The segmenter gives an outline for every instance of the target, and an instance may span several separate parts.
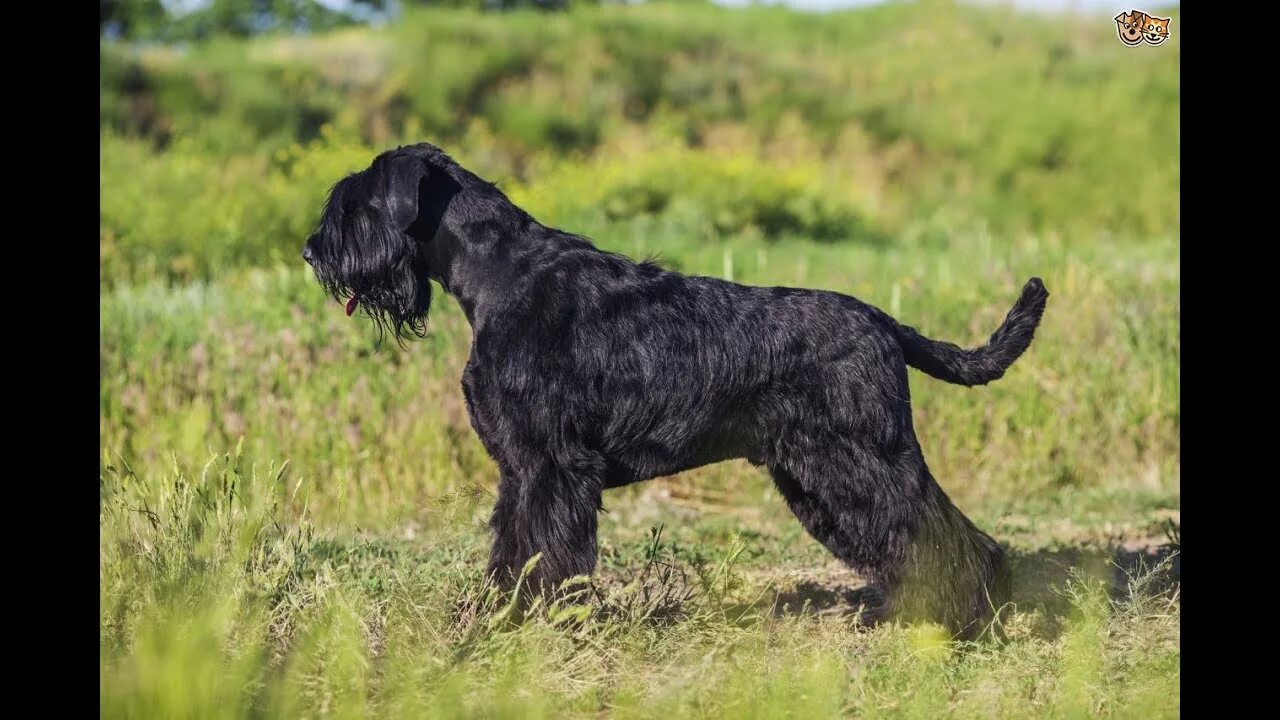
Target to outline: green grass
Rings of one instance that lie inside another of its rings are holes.
[[[1175,717],[1180,711],[1180,612],[1165,551],[1176,546],[1180,504],[1180,270],[1178,200],[1178,33],[1162,48],[1124,49],[1106,17],[1057,19],[1048,35],[1017,30],[1031,20],[1002,11],[924,2],[825,15],[689,6],[610,7],[559,14],[414,11],[392,28],[132,51],[103,44],[100,337],[100,697],[103,717],[1117,717]],[[986,340],[1031,275],[1043,277],[1052,297],[1033,346],[997,384],[966,390],[911,372],[915,424],[931,469],[958,506],[1011,550],[1015,603],[1002,642],[943,643],[929,627],[859,628],[851,612],[862,582],[804,533],[761,470],[733,461],[606,493],[598,574],[575,599],[519,618],[481,587],[497,471],[469,425],[459,384],[471,333],[456,303],[437,289],[427,338],[401,350],[325,297],[297,256],[329,185],[390,143],[435,140],[545,222],[589,235],[604,249],[658,258],[672,268],[754,284],[814,287],[854,294],[933,336],[969,346]]]
[[[788,567],[743,552],[757,540],[681,549],[655,536],[606,542],[599,576],[572,599],[533,611],[521,620],[482,589],[483,533],[478,516],[444,511],[436,531],[417,539],[366,533],[338,522],[328,532],[318,529],[305,507],[322,489],[273,464],[255,465],[237,452],[218,457],[199,470],[136,476],[119,460],[107,460],[103,476],[102,544],[101,701],[105,716],[548,717],[830,717],[842,713],[876,717],[1173,717],[1178,713],[1178,607],[1174,598],[1154,592],[1167,566],[1139,571],[1115,598],[1104,596],[1100,581],[1084,573],[1061,577],[1060,593],[1021,599],[1002,643],[949,644],[927,627],[884,627],[872,632],[855,630],[849,618],[778,606]]]

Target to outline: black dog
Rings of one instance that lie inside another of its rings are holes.
[[[1049,293],[1034,277],[988,345],[972,350],[926,338],[878,309],[843,294],[803,289],[750,287],[711,278],[686,276],[597,249],[588,239],[541,225],[492,185],[466,170],[433,145],[423,144],[382,153],[368,169],[342,179],[332,188],[320,225],[303,252],[323,286],[351,312],[359,305],[398,339],[424,335],[431,279],[457,299],[473,329],[473,347],[461,381],[472,425],[501,471],[488,576],[506,584],[535,553],[543,553],[530,582],[544,591],[595,568],[601,491],[733,458],[768,467],[783,497],[811,535],[885,593],[881,614],[938,621],[965,638],[982,632],[1009,594],[1002,549],[955,508],[927,469],[912,424],[907,364],[947,382],[971,386],[997,380],[1031,343]]]

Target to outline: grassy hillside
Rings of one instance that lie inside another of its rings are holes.
[[[1169,588],[1171,564],[1150,568],[1176,546],[1180,498],[1179,16],[1164,47],[1122,47],[1107,15],[1064,18],[925,2],[814,16],[780,9],[651,4],[556,13],[415,10],[388,28],[142,49],[103,43],[100,183],[101,695],[104,717],[444,717],[1024,717],[1028,716],[1174,717],[1179,713],[1179,606]],[[853,615],[862,583],[805,535],[763,473],[734,461],[606,494],[601,526],[601,573],[583,597],[517,624],[480,588],[496,471],[467,422],[459,382],[471,335],[458,306],[438,292],[427,339],[400,350],[326,299],[298,256],[330,185],[389,146],[426,140],[440,145],[542,219],[634,257],[656,253],[668,267],[755,284],[818,287],[856,295],[936,337],[976,345],[998,325],[1027,276],[1041,275],[1053,296],[1033,347],[998,384],[966,390],[911,372],[915,422],[932,471],[961,508],[1012,550],[1016,605],[1003,643],[948,645],[925,628],[858,629]]]
[[[280,38],[131,53],[103,45],[102,208],[103,281],[140,276],[204,277],[225,267],[292,258],[331,182],[389,145],[432,139],[486,177],[529,190],[524,195],[545,219],[600,236],[653,230],[637,223],[651,216],[676,223],[674,242],[728,240],[743,232],[855,241],[927,233],[942,242],[959,227],[1067,236],[1073,244],[1171,239],[1178,229],[1178,34],[1162,47],[1129,49],[1118,42],[1111,22],[1095,17],[1052,22],[1053,32],[1031,31],[1033,19],[963,7],[893,5],[816,16],[777,9],[730,10],[700,6],[612,7],[568,14],[415,12],[392,31],[355,30],[314,38]]]

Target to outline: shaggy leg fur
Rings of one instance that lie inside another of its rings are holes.
[[[594,572],[597,556],[597,511],[600,507],[602,487],[600,479],[590,472],[557,467],[548,459],[524,466],[536,469],[527,475],[504,472],[500,483],[498,499],[489,524],[494,535],[487,575],[501,585],[510,587],[530,558],[541,552],[541,557],[526,581],[535,592],[554,592],[565,579]]]

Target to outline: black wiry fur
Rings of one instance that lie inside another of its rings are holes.
[[[971,351],[923,337],[878,309],[844,294],[803,289],[751,287],[706,277],[690,277],[599,250],[584,238],[541,225],[491,185],[464,169],[433,145],[422,144],[383,153],[368,168],[337,183],[304,254],[334,297],[355,297],[380,325],[405,338],[424,332],[432,278],[457,299],[473,328],[474,342],[462,381],[471,423],[502,473],[491,525],[494,537],[488,573],[507,584],[532,555],[542,553],[531,582],[543,590],[595,568],[597,516],[604,490],[736,457],[769,468],[784,499],[814,538],[886,592],[885,612],[899,618],[936,620],[964,638],[980,633],[1009,595],[1002,549],[956,509],[929,472],[913,430],[907,364],[948,382],[974,386],[998,379],[1029,345],[1049,297],[1040,279],[1031,278],[1011,312],[986,346]]]

